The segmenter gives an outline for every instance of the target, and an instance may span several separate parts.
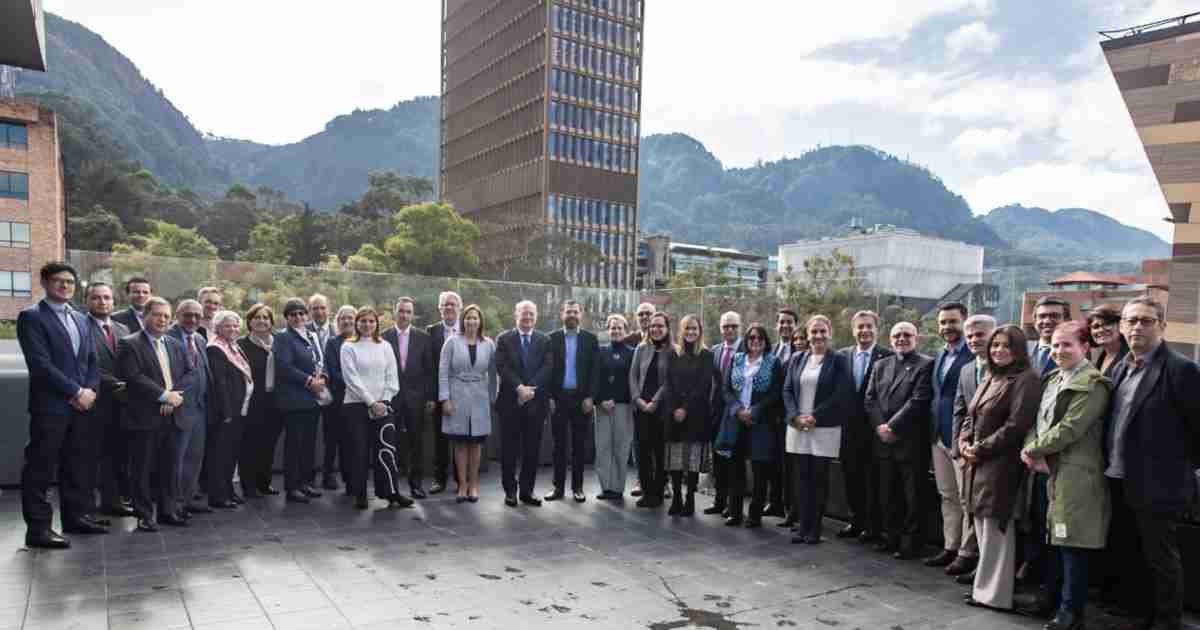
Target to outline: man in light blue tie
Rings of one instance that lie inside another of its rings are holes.
[[[1034,309],[1034,324],[1039,336],[1039,340],[1029,342],[1029,354],[1033,362],[1033,366],[1041,377],[1057,367],[1050,355],[1051,347],[1051,340],[1054,330],[1062,323],[1071,319],[1071,303],[1060,297],[1051,295],[1040,298],[1036,303]]]
[[[872,434],[869,429],[864,403],[865,392],[874,366],[878,361],[894,354],[891,349],[876,344],[880,317],[870,310],[856,312],[851,321],[856,344],[838,351],[851,360],[856,386],[855,406],[846,420],[840,450],[845,494],[850,515],[850,523],[836,535],[840,538],[859,538],[864,542],[877,542],[881,526],[877,519],[877,476],[872,448]]]

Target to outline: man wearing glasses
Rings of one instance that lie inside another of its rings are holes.
[[[729,377],[734,355],[743,350],[743,340],[741,336],[741,328],[742,324],[740,314],[730,311],[721,315],[719,323],[722,342],[713,349],[714,363],[720,380],[714,390],[712,429],[712,436],[714,440],[719,429],[725,406],[722,391],[722,387]],[[704,510],[704,514],[720,514],[727,517],[727,502],[729,494],[732,459],[720,456],[714,453],[712,468],[715,490],[714,504]]]
[[[1130,300],[1123,309],[1121,327],[1131,350],[1116,370],[1114,393],[1105,435],[1106,468],[1114,503],[1126,505],[1132,510],[1153,584],[1152,619],[1145,627],[1174,630],[1182,627],[1183,576],[1175,523],[1188,505],[1195,484],[1190,459],[1200,422],[1200,366],[1168,348],[1163,339],[1166,325],[1163,305],[1147,296]]]
[[[648,303],[642,303],[637,307],[636,314],[636,318],[638,327],[637,331],[631,333],[625,337],[624,342],[627,346],[635,347],[641,343],[648,333],[648,329],[651,317],[656,310],[655,305]]]

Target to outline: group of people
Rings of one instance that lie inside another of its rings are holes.
[[[281,330],[269,305],[254,304],[243,317],[222,307],[221,291],[211,286],[174,306],[155,296],[146,278],[130,278],[123,287],[130,308],[114,313],[113,287],[97,281],[86,286],[86,314],[70,306],[79,278],[71,266],[52,262],[39,273],[47,297],[19,314],[18,335],[30,373],[30,435],[21,477],[28,546],[66,548],[69,540],[53,530],[47,488],[57,474],[65,533],[106,533],[110,516],[135,516],[140,530],[187,525],[192,516],[271,493],[276,443],[283,432],[286,501],[304,504],[338,487],[337,469],[357,509],[368,508],[367,471],[374,470],[374,495],[396,509],[423,498],[423,432],[434,432],[432,495],[446,490],[452,465],[458,503],[477,503],[483,443],[498,426],[506,506],[558,501],[570,497],[583,503],[586,437],[593,435],[600,500],[623,501],[631,455],[637,465],[636,506],[656,509],[670,497],[669,514],[692,517],[701,473],[710,473],[716,492],[705,514],[721,515],[726,526],[761,527],[765,516],[781,518],[796,544],[820,544],[832,460],[839,459],[850,521],[836,537],[855,539],[902,560],[917,557],[924,545],[922,485],[932,467],[940,497],[943,549],[923,561],[972,586],[966,604],[1047,616],[1047,630],[1081,629],[1091,566],[1110,574],[1105,593],[1134,609],[1148,600],[1155,629],[1181,627],[1182,574],[1175,524],[1193,494],[1192,454],[1200,404],[1200,367],[1165,346],[1163,306],[1147,297],[1095,308],[1080,322],[1063,299],[1043,297],[1034,308],[1036,338],[956,302],[939,305],[935,324],[943,346],[931,357],[919,352],[919,331],[912,322],[895,323],[881,345],[879,315],[861,310],[848,321],[856,344],[834,348],[835,321],[780,308],[772,331],[731,311],[720,316],[719,342],[706,348],[703,321],[691,313],[676,321],[647,302],[637,307],[635,329],[619,313],[606,317],[607,342],[582,327],[582,305],[566,300],[559,309],[561,327],[548,335],[538,329],[538,305],[524,300],[514,308],[514,327],[492,337],[483,310],[447,290],[438,297],[441,320],[425,329],[414,326],[414,299],[397,299],[387,331],[373,307],[342,306],[332,317],[325,296],[287,300]],[[549,421],[553,439],[553,489],[541,499],[534,494],[543,426]],[[1019,602],[1014,586],[1041,581],[1037,597]],[[326,447],[318,481],[314,444],[321,425]]]

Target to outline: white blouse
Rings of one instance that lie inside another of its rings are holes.
[[[390,401],[399,391],[398,371],[394,354],[389,344],[365,338],[355,342],[348,341],[343,344],[340,351],[341,368],[346,386],[344,404],[363,403],[370,404],[380,401]]]
[[[744,379],[740,393],[740,402],[741,406],[748,409],[752,406],[753,384],[754,379],[762,364],[763,359],[763,355],[760,355],[757,360],[752,361],[747,355],[743,373]]]

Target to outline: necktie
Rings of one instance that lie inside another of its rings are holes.
[[[402,371],[406,369],[407,349],[407,339],[408,331],[399,332],[397,339],[399,346],[400,368]]]
[[[186,334],[188,358],[189,367],[194,369],[197,364],[197,355],[194,343],[194,334]]]
[[[864,351],[858,351],[855,356],[854,373],[856,384],[856,389],[861,391],[865,375],[866,361],[868,353]]]
[[[75,355],[78,355],[80,347],[80,339],[79,332],[75,325],[74,319],[71,317],[69,307],[65,307],[59,313],[59,318],[67,332]]]
[[[306,340],[308,343],[314,362],[319,369],[322,363],[320,350],[315,336],[310,333]]]
[[[529,339],[529,334],[522,334],[522,360],[526,363],[528,359]]]
[[[169,391],[173,389],[173,380],[171,375],[171,371],[169,358],[165,348],[165,344],[162,338],[155,339],[156,352],[162,373],[165,389]]]
[[[727,373],[731,367],[733,354],[733,348],[727,344],[724,347],[724,353],[722,357],[722,365],[721,367],[722,373]]]
[[[106,342],[110,350],[111,351],[115,351],[114,339],[111,333],[111,326],[107,323],[102,324],[102,328],[106,338]]]

